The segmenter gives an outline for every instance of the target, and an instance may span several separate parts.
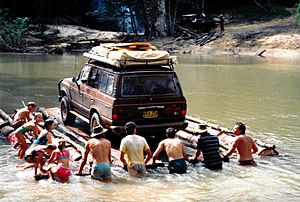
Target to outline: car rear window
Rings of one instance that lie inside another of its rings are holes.
[[[151,75],[147,76],[143,75],[139,76],[140,75],[136,75],[134,76],[124,76],[122,81],[122,95],[125,96],[147,96],[147,95],[151,96],[155,95],[176,94],[178,91],[173,75]]]

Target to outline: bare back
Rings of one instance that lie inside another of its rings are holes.
[[[256,147],[255,143],[252,138],[246,135],[241,135],[237,137],[236,142],[237,147],[236,147],[238,151],[238,160],[241,161],[249,160],[253,159],[252,154],[253,153],[257,151],[257,147]]]
[[[93,138],[89,140],[88,145],[89,148],[93,158],[93,163],[97,164],[98,163],[110,163],[111,147],[111,142],[104,138],[97,139]]]
[[[179,159],[184,158],[184,150],[183,143],[180,141],[182,140],[169,138],[164,140],[161,143],[165,150],[168,157],[169,161]]]

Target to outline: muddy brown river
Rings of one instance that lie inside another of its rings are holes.
[[[198,165],[188,165],[188,174],[180,175],[168,174],[167,168],[160,168],[156,170],[149,170],[145,178],[132,178],[119,167],[113,166],[113,183],[105,184],[97,181],[91,180],[89,176],[81,177],[72,175],[69,183],[64,184],[54,183],[44,180],[36,182],[33,178],[33,170],[18,171],[14,165],[24,163],[16,158],[16,152],[5,139],[0,142],[0,201],[149,201],[294,201],[300,200],[300,102],[300,59],[282,59],[251,57],[216,56],[178,56],[179,63],[175,68],[188,102],[188,114],[229,128],[233,126],[236,121],[242,121],[247,124],[247,133],[270,144],[275,144],[280,155],[275,157],[255,157],[258,167],[239,167],[233,157],[229,163],[224,163],[222,171],[210,171]],[[10,113],[17,107],[22,107],[22,102],[35,101],[39,106],[48,107],[58,106],[57,83],[61,78],[68,77],[78,74],[82,64],[87,60],[80,55],[65,55],[61,56],[43,55],[38,56],[4,54],[0,56],[0,108]],[[78,169],[78,165],[71,165],[74,172]]]

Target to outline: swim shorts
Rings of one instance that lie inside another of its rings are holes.
[[[250,160],[246,160],[238,161],[238,165],[247,165],[256,166],[257,165],[255,161],[252,159]]]
[[[93,164],[92,168],[91,175],[94,179],[100,180],[103,179],[110,179],[111,177],[111,168],[110,164]]]
[[[169,161],[169,165],[168,166],[169,172],[170,174],[174,173],[181,174],[186,173],[187,169],[187,166],[185,161],[182,157],[182,159],[178,159]]]
[[[134,164],[134,166],[132,167],[128,167],[128,171],[131,176],[144,176],[146,172],[146,169],[144,164]]]

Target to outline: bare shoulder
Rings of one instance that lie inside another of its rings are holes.
[[[252,137],[247,135],[248,136],[246,136],[248,140],[254,142],[254,141]]]
[[[108,140],[104,138],[103,139],[103,140],[106,144],[111,145],[111,142]]]

